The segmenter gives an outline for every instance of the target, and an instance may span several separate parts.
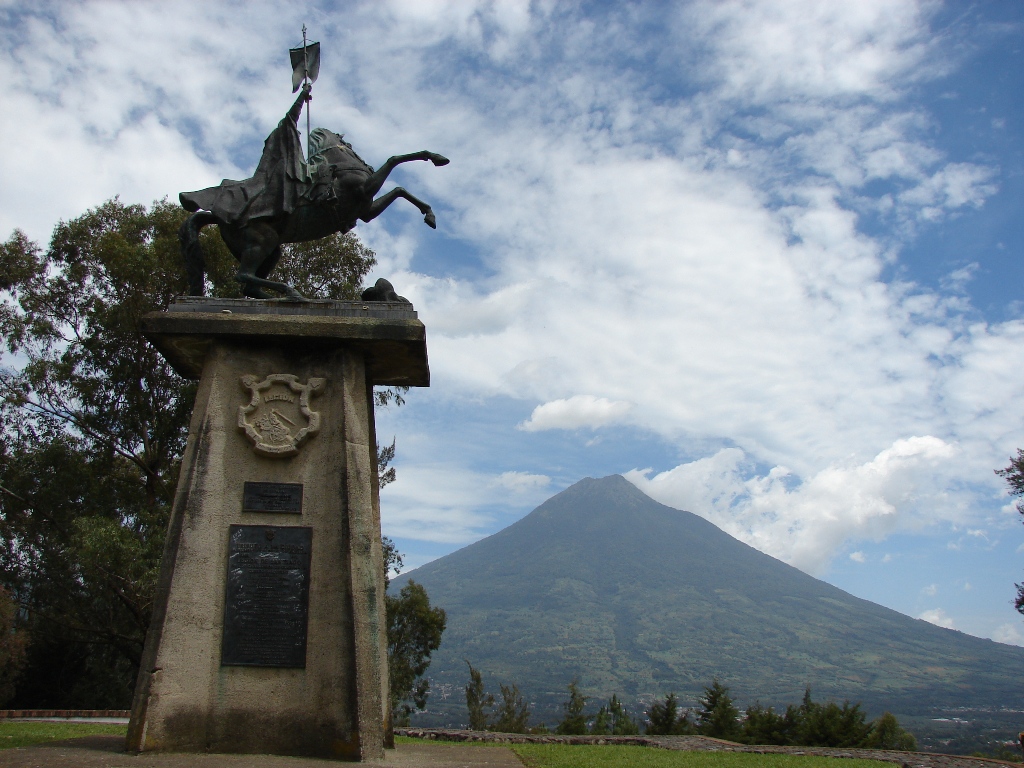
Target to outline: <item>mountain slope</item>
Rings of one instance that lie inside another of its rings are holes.
[[[864,702],[869,709],[919,713],[931,706],[997,706],[1017,703],[1024,683],[1024,650],[944,629],[854,597],[743,544],[701,518],[654,502],[619,475],[596,480],[587,478],[545,502],[526,517],[498,533],[400,577],[394,588],[411,578],[425,585],[433,603],[449,611],[448,631],[429,671],[436,690],[451,696],[433,696],[430,709],[456,722],[465,710],[460,690],[467,680],[466,658],[492,682],[516,682],[542,712],[563,699],[566,683],[578,676],[587,695],[605,698],[614,693],[636,702],[673,691],[691,702],[714,676],[727,683],[740,702],[797,702],[808,684],[818,700],[833,697]]]

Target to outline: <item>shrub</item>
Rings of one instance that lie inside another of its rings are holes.
[[[872,723],[871,731],[865,742],[866,747],[877,749],[885,749],[905,751],[917,751],[917,745],[915,737],[900,726],[896,717],[889,712],[885,712],[880,718]]]

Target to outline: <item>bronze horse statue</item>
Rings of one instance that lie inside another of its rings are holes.
[[[252,178],[242,181],[224,180],[219,186],[178,195],[182,206],[193,213],[180,228],[179,236],[186,265],[191,295],[205,294],[205,264],[198,234],[203,226],[216,224],[225,243],[240,265],[235,279],[243,284],[246,297],[273,298],[264,289],[273,290],[292,300],[305,299],[288,284],[267,279],[281,257],[281,244],[309,241],[352,230],[358,221],[369,222],[382,213],[395,200],[403,197],[419,209],[429,227],[437,228],[431,207],[399,186],[375,199],[392,170],[401,163],[427,159],[437,166],[449,164],[448,158],[426,151],[390,157],[377,171],[363,161],[340,135],[319,127],[309,135],[309,161],[304,163],[296,124],[304,103],[312,98],[307,84],[294,104],[265,142],[262,158]]]

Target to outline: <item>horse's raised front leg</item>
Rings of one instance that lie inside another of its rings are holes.
[[[436,228],[436,220],[430,205],[414,196],[402,187],[397,187],[373,201],[369,207],[359,218],[365,222],[369,222],[379,215],[398,198],[404,198],[417,207],[424,216],[425,223],[432,228]]]
[[[419,152],[391,157],[363,182],[363,193],[371,198],[378,193],[392,171],[400,164],[413,161],[430,161],[436,166],[446,166],[450,161],[442,155],[427,151]]]

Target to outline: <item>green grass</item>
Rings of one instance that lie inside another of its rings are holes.
[[[496,742],[471,742],[429,741],[397,735],[395,744],[442,743],[451,745],[511,748],[530,768],[647,768],[891,768],[891,763],[871,760],[778,754],[670,751],[651,747],[620,745],[513,744],[504,744]]]
[[[650,747],[619,745],[576,745],[531,744],[511,746],[529,767],[541,768],[655,768],[891,768],[892,763],[870,760],[775,754],[670,751]]]
[[[44,742],[101,734],[126,735],[127,726],[118,724],[65,722],[19,722],[7,720],[0,720],[0,749],[23,747]]]

